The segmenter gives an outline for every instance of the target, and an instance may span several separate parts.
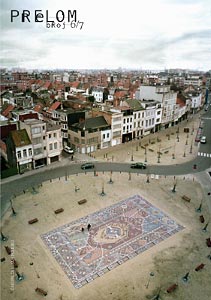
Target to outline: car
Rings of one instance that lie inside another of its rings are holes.
[[[206,142],[206,136],[202,136],[200,140],[200,143],[205,144]]]
[[[85,170],[86,169],[91,169],[95,167],[93,163],[85,163],[81,165],[81,169]]]
[[[129,167],[133,168],[142,169],[146,169],[147,165],[144,163],[139,162],[131,164],[131,166]]]
[[[74,152],[74,150],[68,146],[65,146],[63,150],[68,153],[71,154],[75,153]]]

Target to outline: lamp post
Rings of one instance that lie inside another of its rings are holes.
[[[193,139],[191,142],[190,150],[190,154],[192,154],[192,149],[193,145],[192,147],[193,143]]]
[[[175,153],[176,143],[174,143],[173,151],[172,155],[172,159],[175,159]]]
[[[160,163],[160,151],[161,145],[159,145],[158,151],[157,155],[158,153],[158,157],[156,158],[158,158],[157,163]]]
[[[147,147],[145,145],[145,162],[147,162]]]
[[[7,241],[8,238],[5,236],[4,235],[1,231],[1,240],[3,241]]]
[[[172,191],[174,194],[176,192],[176,188],[177,182],[175,180]]]
[[[186,148],[184,148],[183,158],[184,157],[186,157]]]
[[[134,161],[133,154],[133,149],[132,147],[131,154],[131,161]]]
[[[113,184],[112,175],[112,170],[110,173],[110,179],[108,183],[111,184]]]
[[[202,200],[199,206],[196,210],[196,212],[200,213],[202,210]]]
[[[102,191],[100,195],[103,196],[105,196],[106,195],[104,189],[104,181],[102,184]]]
[[[147,290],[148,289],[151,278],[155,275],[154,274],[153,272],[150,272],[148,280],[145,286],[146,286]]]
[[[186,282],[187,282],[189,278],[189,273],[191,272],[187,272],[182,278],[183,281]]]

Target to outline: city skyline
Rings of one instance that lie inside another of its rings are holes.
[[[88,3],[82,0],[70,2],[63,0],[56,4],[49,0],[29,2],[25,0],[21,2],[12,0],[7,1],[3,0],[1,6],[1,59],[0,66],[8,68],[45,69],[135,69],[159,70],[176,68],[206,71],[211,69],[211,5],[208,0],[188,0],[184,1],[178,0],[158,0],[153,3],[144,1],[135,1],[124,3],[119,1],[113,2],[109,0],[104,3],[100,3],[95,0]],[[34,22],[34,10],[38,10],[44,15],[48,11],[50,17],[55,19],[56,12],[64,11],[66,25],[64,29],[58,28],[46,28],[46,22]],[[67,19],[68,10],[77,11],[77,21],[84,22],[82,29],[71,28],[70,23]],[[20,17],[23,10],[30,10],[30,22],[22,23]],[[11,22],[11,10],[18,10],[20,15]]]

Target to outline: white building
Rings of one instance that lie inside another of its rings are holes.
[[[107,130],[102,130],[101,133],[101,149],[107,148],[111,146],[111,129],[105,129]]]
[[[37,168],[43,166],[47,164],[47,160],[46,141],[46,123],[36,119],[28,119],[23,122],[20,122],[20,128],[22,129],[26,129],[27,132],[31,140],[33,149],[33,168]]]
[[[100,87],[95,87],[97,88],[93,88],[92,92],[92,96],[94,96],[96,102],[101,103],[103,102],[103,96],[104,88]]]
[[[47,124],[46,131],[46,141],[47,159],[47,164],[51,164],[53,162],[62,160],[61,159],[61,153],[63,149],[62,141],[61,128],[59,125],[53,125]]]
[[[146,100],[154,100],[160,102],[162,105],[162,117],[161,122],[162,120],[162,126],[169,127],[174,121],[174,116],[176,105],[177,93],[174,92],[170,90],[170,86],[158,85],[150,85],[146,86],[145,85],[141,86],[136,94],[137,97],[144,102]]]
[[[19,173],[23,173],[24,172],[32,169],[33,151],[33,149],[31,141],[25,129],[21,129],[23,130],[17,130],[11,131],[9,137],[7,141],[7,147],[8,159],[9,163],[11,166],[15,166],[15,164],[17,168]]]

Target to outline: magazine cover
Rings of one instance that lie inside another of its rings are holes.
[[[0,115],[1,137],[0,141],[1,173],[1,300],[31,300],[45,298],[51,300],[169,300],[210,300],[211,256],[211,104],[211,4],[209,0],[134,0],[130,1],[40,0],[32,1],[0,0]]]

